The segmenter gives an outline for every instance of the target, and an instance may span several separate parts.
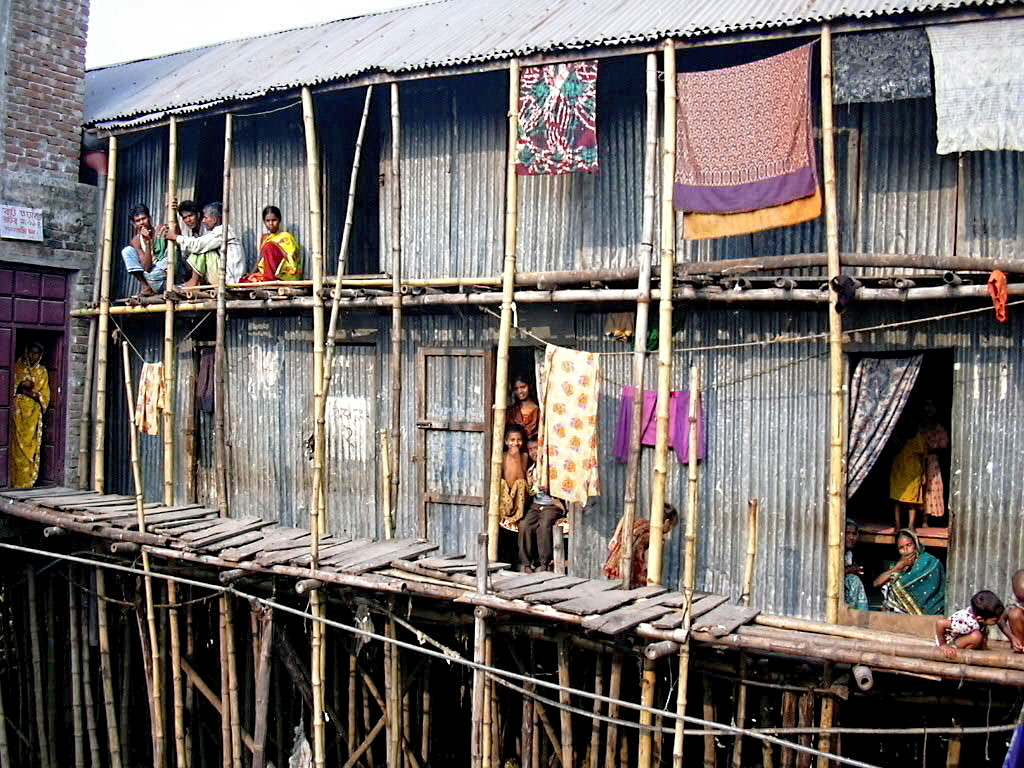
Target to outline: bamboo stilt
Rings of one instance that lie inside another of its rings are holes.
[[[762,768],[775,768],[773,745],[767,741],[761,741],[762,755]],[[760,701],[760,723],[762,727],[769,727],[770,721],[769,700],[768,696],[762,694]]]
[[[484,758],[483,712],[485,703],[485,674],[478,668],[474,668],[473,673],[471,724],[471,763],[473,768],[483,768]],[[479,605],[474,611],[474,644],[473,657],[475,665],[485,664],[486,617],[489,610]],[[487,591],[488,533],[478,533],[477,591],[482,594]]]
[[[401,133],[399,85],[394,81],[390,86],[391,149],[391,216],[390,220],[392,287],[391,349],[390,372],[391,406],[390,417],[391,442],[390,487],[388,493],[388,519],[394,521],[399,500],[401,441],[402,344],[403,338],[403,301],[401,287],[402,265],[401,157]]]
[[[85,744],[83,723],[82,678],[80,636],[79,631],[80,621],[78,597],[73,581],[73,569],[69,574],[68,595],[70,652],[72,729],[74,747],[75,766],[85,766]]]
[[[716,717],[711,678],[705,674],[702,680],[703,712],[703,718],[710,722],[716,722]],[[717,768],[717,757],[715,735],[710,733],[703,736],[704,746],[703,764],[705,768]]]
[[[169,609],[169,628],[172,674],[172,691],[175,739],[175,755],[177,768],[187,768],[189,763],[186,747],[185,708],[182,682],[181,659],[180,626],[179,609],[177,595],[177,583],[169,580],[167,584]]]
[[[266,768],[266,745],[270,696],[270,689],[272,662],[271,654],[273,641],[273,609],[261,607],[259,623],[259,656],[256,674],[253,738],[254,744],[252,763],[252,768]],[[353,744],[354,740],[350,739],[348,743]],[[352,713],[350,708],[350,718]]]
[[[90,476],[91,464],[89,455],[91,424],[93,409],[93,389],[95,381],[95,366],[98,318],[94,317],[90,319],[85,368],[85,378],[83,388],[79,438],[79,488],[84,490],[90,488]],[[96,255],[93,273],[92,306],[97,306],[99,302],[103,261],[103,241],[104,209],[106,196],[107,176],[106,172],[98,174],[97,190],[100,209],[97,218],[101,229],[97,232]]]
[[[350,746],[356,744],[357,736],[357,726],[356,711],[358,691],[357,658],[354,650],[349,655],[349,680],[348,695],[347,718],[347,742]]]
[[[826,614],[828,623],[838,623],[843,594],[844,538],[846,463],[844,436],[845,382],[842,324],[842,315],[836,310],[835,301],[828,302],[829,339],[829,385],[830,389],[829,422],[829,483],[827,537]],[[838,201],[833,113],[832,72],[832,40],[830,27],[826,23],[821,30],[821,96],[823,163],[826,238],[829,286],[840,273]]]
[[[224,719],[224,699],[218,696],[190,665],[184,657],[181,662],[183,674],[188,678],[189,682],[210,704],[218,716]],[[242,727],[241,732],[242,743],[249,749],[254,752],[255,748],[253,737]],[[230,735],[227,742],[230,749]],[[226,670],[222,670],[222,674],[226,674]],[[230,719],[230,713],[226,716]]]
[[[622,540],[620,567],[623,583],[627,585],[632,584],[633,527],[636,511],[641,454],[643,399],[651,291],[651,269],[653,253],[654,219],[657,176],[657,118],[658,110],[656,53],[646,55],[646,115],[645,119],[644,188],[637,308],[635,322],[632,378],[635,395],[631,417],[630,438],[621,532]]]
[[[575,766],[575,753],[572,728],[572,714],[565,707],[571,704],[569,690],[571,686],[569,660],[570,654],[570,646],[566,635],[559,635],[557,643],[559,693],[559,701],[564,706],[560,709],[561,731],[561,742],[562,762],[563,766]]]
[[[29,618],[29,636],[33,683],[33,697],[36,731],[41,764],[45,768],[51,768],[50,744],[46,728],[47,722],[44,699],[45,694],[42,652],[40,645],[39,618],[37,599],[36,570],[29,562],[25,567],[26,573],[27,595]]]
[[[154,766],[160,768],[165,764],[164,751],[163,697],[162,682],[162,657],[154,604],[154,593],[149,552],[143,551],[142,555],[146,609],[146,622],[150,655],[152,724],[154,751]],[[146,532],[144,489],[138,434],[135,424],[135,402],[132,383],[128,341],[122,338],[122,368],[129,422],[131,461],[138,530],[141,534]]]
[[[792,728],[796,726],[797,718],[797,704],[798,698],[795,692],[785,691],[782,695],[782,728]],[[795,752],[792,748],[785,747],[781,748],[780,763],[781,768],[793,768]]]
[[[0,768],[13,768],[7,734],[7,718],[2,686],[0,686]]]
[[[125,683],[120,686],[119,707],[119,722],[121,727],[118,732],[121,746],[121,754],[126,756],[130,754],[129,749],[130,738],[133,728],[133,720],[129,716],[129,706],[131,690],[131,686]],[[121,681],[127,681],[131,680],[133,648],[131,627],[129,621],[123,621],[121,664]],[[148,668],[149,655],[143,649],[143,665]],[[148,672],[145,679],[149,679]]]
[[[530,694],[523,697],[522,708],[520,738],[520,768],[534,768],[537,764],[533,757],[535,732],[534,728],[535,724],[534,701]],[[528,683],[525,688],[531,695],[534,691],[534,686]]]
[[[672,286],[675,255],[675,213],[673,203],[673,189],[675,166],[676,96],[675,45],[669,40],[663,45],[664,67],[664,109],[662,138],[661,235],[661,254],[659,316],[659,333],[655,453],[653,478],[651,484],[650,543],[648,551],[648,584],[661,584],[664,548],[664,508],[668,475],[669,405],[672,375],[672,317],[673,311]],[[640,768],[646,768],[645,755],[640,753]]]
[[[749,661],[747,654],[740,654],[740,675],[741,681],[737,687],[735,723],[739,728],[745,728],[748,691],[748,687],[742,682],[745,678]],[[737,733],[734,739],[732,757],[731,768],[742,768],[743,737]]]
[[[835,710],[835,700],[833,696],[825,695],[822,700],[820,716],[820,726],[823,731],[832,727]],[[831,753],[832,749],[832,735],[824,731],[820,736],[818,742],[818,749],[822,752]],[[826,756],[819,756],[817,759],[817,768],[827,768],[833,764]]]
[[[115,711],[113,678],[111,664],[108,616],[106,600],[105,573],[101,568],[96,568],[96,579],[98,626],[100,656],[100,670],[107,727],[109,762],[111,768],[122,768],[121,749],[118,727],[118,719]]]
[[[652,761],[653,734],[649,727],[653,724],[653,715],[648,711],[640,711],[638,719],[641,728],[639,732],[638,742],[637,761],[638,768],[650,768]],[[657,677],[654,662],[644,657],[642,661],[641,692],[640,704],[645,707],[653,707],[654,701]]]
[[[101,765],[100,759],[100,747],[93,689],[91,655],[87,625],[89,619],[72,627],[71,631],[78,634],[80,639],[83,699],[86,728],[89,746],[90,766],[97,768]],[[2,722],[2,713],[0,713],[0,722]],[[79,599],[76,592],[75,599]],[[88,611],[83,612],[88,616]]]
[[[232,596],[226,596],[224,600],[225,614],[225,633],[228,665],[227,669],[228,697],[230,708],[230,721],[232,761],[233,768],[242,768],[242,759],[241,718],[238,684],[237,659],[235,638],[234,605]]]
[[[591,736],[586,759],[587,768],[597,768],[599,760],[601,727],[601,721],[595,718],[591,726]],[[595,672],[594,693],[603,696],[605,655],[599,652],[595,657]],[[595,715],[601,715],[602,703],[599,699],[595,699],[593,705],[593,711]]]
[[[797,725],[801,728],[809,728],[813,726],[814,714],[814,694],[809,691],[800,695],[798,703],[798,716]],[[805,752],[799,752],[796,756],[796,768],[810,768],[811,760],[811,755]],[[811,742],[811,737],[808,733],[807,735],[800,735],[798,739],[799,743],[804,746],[810,746]]]
[[[175,302],[167,300],[165,313],[163,360],[163,392],[164,396],[162,425],[163,459],[163,501],[166,506],[174,504],[175,438],[175,362]],[[166,221],[177,226],[176,212],[172,204],[177,198],[178,191],[177,156],[178,117],[172,115],[169,119],[168,176]],[[167,240],[166,285],[168,290],[174,289],[177,261],[177,248],[175,240]],[[226,253],[226,240],[222,252]]]
[[[229,694],[229,678],[228,671],[229,663],[227,651],[227,614],[226,601],[230,598],[226,595],[222,595],[219,602],[219,631],[220,693],[221,737],[221,758],[222,768],[233,768],[232,754],[231,709]]]
[[[494,387],[489,484],[486,525],[489,541],[488,558],[493,561],[498,559],[499,514],[498,509],[508,394],[508,372],[510,339],[513,316],[513,300],[516,266],[518,212],[518,179],[515,166],[518,135],[519,61],[512,58],[509,65],[508,141],[506,163],[505,215],[501,312]]]
[[[233,148],[233,115],[229,113],[225,115],[222,202],[222,244],[219,267],[222,279],[217,287],[216,302],[216,315],[214,376],[215,470],[218,511],[221,517],[229,516],[229,488],[227,475],[226,388],[227,365],[226,356],[226,335],[227,303],[225,283],[226,277],[228,230],[230,203],[231,172]]]
[[[325,398],[324,385],[323,251],[322,244],[321,179],[313,100],[310,89],[306,86],[302,90],[302,110],[305,140],[307,181],[310,204],[309,213],[310,229],[313,239],[312,249],[313,293],[313,387],[314,397],[313,484],[311,532],[311,569],[317,569],[319,557],[319,537],[327,532],[325,492],[325,422],[319,416],[326,411],[321,401]],[[323,768],[326,764],[326,743],[324,723],[324,627],[320,620],[325,616],[323,599],[319,590],[315,590],[311,597],[311,607],[313,615],[311,648],[312,658],[311,662],[313,755],[315,768]]]
[[[757,499],[749,499],[748,504],[748,517],[746,551],[743,581],[743,589],[740,600],[741,605],[749,605],[751,600],[758,535],[758,521],[759,503]],[[738,685],[736,712],[736,723],[738,727],[743,728],[745,724],[748,689],[745,683],[746,671],[748,663],[748,658],[746,654],[741,654],[740,661],[740,681]],[[743,740],[742,736],[737,735],[734,741],[732,759],[732,768],[742,768],[742,760]]]
[[[58,670],[56,640],[57,634],[56,625],[55,586],[53,578],[48,578],[46,581],[45,604],[46,670],[45,678],[46,682],[46,691],[47,733],[53,735],[57,733],[56,715],[58,706],[57,699],[57,684]],[[57,748],[51,744],[50,757],[57,761]]]
[[[946,768],[960,768],[961,762],[962,739],[959,737],[951,737],[948,743],[946,761]]]
[[[386,723],[387,764],[388,768],[401,768],[402,764],[401,754],[401,684],[398,660],[398,650],[392,643],[386,643],[385,648],[385,662],[384,667],[385,677],[386,703],[383,708],[387,718]],[[395,639],[396,627],[394,621],[389,621],[385,630],[388,638]]]
[[[109,143],[108,172],[105,193],[102,254],[102,268],[100,279],[99,312],[97,332],[93,450],[93,490],[103,494],[105,487],[106,408],[107,402],[106,389],[111,283],[111,261],[113,249],[114,215],[117,174],[117,154],[118,140],[116,136],[110,136]]]
[[[615,721],[619,714],[619,705],[613,702],[618,700],[621,694],[622,666],[622,652],[614,652],[612,658],[609,680],[609,696],[613,701],[608,704],[608,717],[612,719],[607,726],[604,766],[610,766],[615,764],[618,742],[618,726]]]
[[[482,736],[483,744],[481,750],[483,757],[483,768],[496,768],[494,761],[494,711],[493,682],[485,676],[484,687],[484,702],[482,718]],[[484,652],[484,665],[491,666],[493,646],[491,627],[487,627],[485,631]]]
[[[422,763],[430,765],[432,714],[432,706],[430,686],[430,669],[429,660],[423,674],[421,709],[422,713],[421,726],[421,737],[420,756]]]

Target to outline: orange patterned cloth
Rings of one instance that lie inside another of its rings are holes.
[[[569,502],[585,503],[589,497],[599,495],[598,436],[599,355],[548,345],[545,354],[545,363],[541,377],[542,412],[538,440],[538,465],[535,477],[538,487],[553,496]]]
[[[160,414],[164,409],[163,363],[143,363],[136,401],[135,418],[136,426],[141,433],[148,435],[160,435]]]
[[[1003,271],[995,270],[991,272],[987,285],[988,292],[993,301],[996,319],[1000,323],[1006,323],[1008,319],[1007,305],[1008,301],[1008,281],[1007,276]]]

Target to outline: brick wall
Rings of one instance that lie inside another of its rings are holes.
[[[71,276],[72,305],[81,306],[91,300],[96,238],[96,188],[78,183],[80,129],[84,105],[84,79],[88,0],[0,0],[0,51],[0,145],[0,203],[43,209],[44,241],[39,243],[0,239],[0,261],[64,271]],[[89,322],[77,319],[69,323],[65,347],[68,353],[67,413],[65,482],[74,482],[77,476],[78,442]]]

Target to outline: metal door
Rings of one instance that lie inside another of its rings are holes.
[[[443,552],[473,552],[484,512],[487,492],[487,470],[490,451],[491,407],[493,387],[493,355],[489,350],[426,348],[419,350],[417,362],[417,416],[420,505],[419,534],[441,545]]]

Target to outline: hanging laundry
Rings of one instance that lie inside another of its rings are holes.
[[[1007,275],[998,269],[991,272],[987,285],[988,294],[992,297],[997,322],[1002,323],[1008,322],[1008,313],[1007,309],[1008,297],[1008,284]]]
[[[838,34],[833,37],[833,99],[836,104],[871,102],[886,102],[915,98],[926,98],[932,96],[931,57],[927,35],[923,29],[913,28],[853,34]]]
[[[927,27],[934,67],[938,154],[985,150],[1024,151],[1024,66],[1024,19],[1007,19]]]
[[[623,312],[619,313],[613,313],[608,316],[605,326],[604,331],[605,336],[623,342],[627,342],[634,336],[635,330],[635,316],[634,312]]]
[[[165,409],[164,400],[163,363],[151,363],[145,362],[142,368],[138,388],[135,411],[135,423],[138,430],[142,433],[148,435],[160,435],[160,414]]]
[[[564,501],[585,503],[589,497],[600,494],[598,439],[599,354],[576,351],[548,344],[545,351],[545,363],[541,373],[541,386],[543,408],[538,439],[538,462],[535,481],[539,488]]]
[[[818,188],[811,117],[811,44],[790,51],[746,64],[703,72],[685,72],[678,75],[677,153],[674,198],[676,208],[688,212],[721,214],[745,212],[776,206],[812,196]]]
[[[822,213],[822,198],[820,190],[816,189],[811,196],[783,204],[746,212],[721,214],[684,212],[683,218],[684,230],[684,238],[691,240],[709,239],[744,234],[798,224],[818,218]]]
[[[689,391],[672,391],[670,395],[669,422],[669,448],[674,450],[679,463],[689,463]],[[618,461],[625,463],[628,459],[635,392],[635,387],[625,386],[622,390],[613,454]],[[641,444],[651,446],[656,445],[656,417],[657,391],[645,390],[641,422]],[[698,424],[699,436],[697,458],[702,461],[706,455],[703,412],[701,408],[698,412]]]
[[[200,357],[196,382],[196,397],[200,410],[205,413],[214,413],[214,391],[215,357],[214,349],[208,348],[203,348],[200,353]]]
[[[517,158],[517,174],[522,175],[562,174],[580,171],[593,172],[598,169],[596,114],[597,61],[587,61],[523,68],[520,74]]]

